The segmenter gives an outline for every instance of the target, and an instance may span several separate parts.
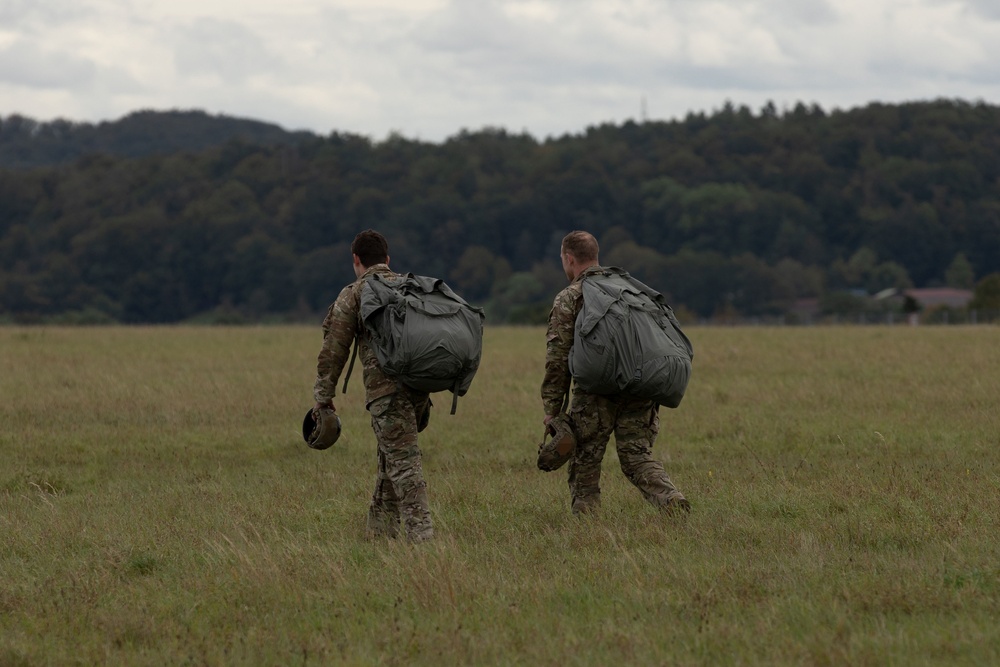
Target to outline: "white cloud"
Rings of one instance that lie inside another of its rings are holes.
[[[95,16],[95,12],[86,0],[3,0],[0,4],[0,30],[34,30],[87,20]]]
[[[983,18],[996,21],[1000,20],[1000,5],[994,0],[936,0],[940,3],[958,5],[964,10]]]
[[[579,131],[588,125],[637,118],[644,98],[651,117],[680,117],[690,110],[712,110],[728,99],[757,109],[769,99],[789,106],[799,101],[833,107],[941,96],[1000,101],[1000,78],[994,65],[1000,54],[1000,4],[990,0],[508,0],[157,0],[0,0],[0,99],[17,99],[21,112],[41,119],[84,114],[83,121],[117,117],[137,108],[195,108],[277,122],[287,127],[360,132],[379,138],[396,129],[408,136],[438,140],[464,129],[493,125],[545,135]]]
[[[0,51],[0,80],[33,88],[69,88],[76,89],[88,86],[96,77],[97,67],[89,60],[64,52],[40,48],[35,44],[26,40],[18,39]]]
[[[286,66],[279,55],[268,50],[263,41],[257,34],[237,22],[212,18],[198,18],[192,22],[175,27],[171,32],[176,70],[180,77],[207,78],[217,85],[233,86],[243,84],[250,77],[282,69]]]

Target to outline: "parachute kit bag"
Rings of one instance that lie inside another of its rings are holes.
[[[569,370],[578,387],[590,393],[605,395],[624,394],[653,401],[670,408],[677,408],[684,395],[691,375],[693,348],[671,309],[662,295],[618,267],[606,267],[603,272],[585,276],[582,282],[583,305],[575,323],[574,342],[568,357]]]
[[[466,395],[481,361],[484,314],[484,309],[472,306],[459,296],[442,280],[409,273],[394,279],[375,273],[366,280],[360,295],[360,317],[382,371],[408,387],[429,393],[450,390],[454,395],[451,412],[455,413],[458,397]]]

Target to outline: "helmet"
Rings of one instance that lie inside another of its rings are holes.
[[[305,415],[302,427],[303,438],[310,448],[321,450],[325,450],[334,444],[340,436],[342,428],[341,420],[334,410],[327,408],[318,409],[312,408]]]
[[[573,455],[576,445],[576,439],[567,415],[563,413],[556,416],[550,420],[546,427],[542,442],[539,446],[538,453],[537,465],[540,470],[548,472],[556,470],[566,463]],[[546,442],[545,438],[551,434],[551,439]]]

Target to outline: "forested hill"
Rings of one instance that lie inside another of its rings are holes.
[[[443,277],[471,301],[485,306],[491,321],[539,321],[556,291],[566,283],[558,263],[558,240],[571,229],[590,229],[602,241],[602,263],[620,265],[666,294],[674,306],[703,318],[726,313],[755,316],[786,312],[798,298],[817,297],[829,308],[843,307],[843,295],[909,286],[969,286],[1000,269],[1000,107],[981,103],[943,100],[828,112],[801,104],[786,111],[732,107],[675,121],[599,125],[579,134],[541,140],[496,129],[460,133],[440,144],[392,136],[383,141],[339,133],[276,145],[246,138],[202,150],[132,158],[100,152],[74,161],[33,169],[0,169],[0,320],[35,321],[60,317],[166,323],[198,317],[315,318],[353,277],[348,246],[356,231],[374,226],[388,235],[394,269]]]
[[[70,162],[86,155],[99,154],[128,157],[138,157],[187,151],[198,152],[236,140],[262,145],[293,144],[315,135],[305,132],[289,132],[274,124],[224,116],[213,116],[201,111],[178,111],[140,111],[130,114],[119,120],[94,124],[59,120],[40,122],[18,115],[0,117],[0,167],[26,168]]]

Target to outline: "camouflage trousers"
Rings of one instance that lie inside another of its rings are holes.
[[[650,401],[625,397],[613,397],[590,394],[574,388],[569,417],[578,442],[569,466],[569,483],[573,513],[586,513],[600,506],[600,479],[602,462],[610,436],[614,433],[617,452],[622,471],[648,502],[661,509],[671,511],[677,501],[686,502],[665,471],[661,463],[652,457],[652,448],[659,429],[657,406]]]
[[[368,513],[367,528],[371,536],[398,537],[401,518],[406,538],[410,541],[419,542],[432,538],[433,532],[425,481],[422,474],[421,453],[417,443],[418,424],[421,417],[426,418],[430,405],[429,394],[403,387],[395,393],[375,400],[368,406],[378,447],[378,465],[375,488]]]

